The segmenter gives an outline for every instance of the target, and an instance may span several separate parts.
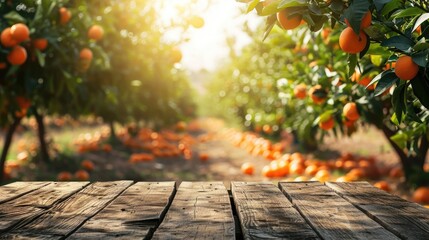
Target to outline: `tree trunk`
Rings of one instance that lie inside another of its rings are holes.
[[[109,138],[110,143],[117,143],[118,141],[114,124],[114,121],[109,121],[110,134],[110,140]]]
[[[418,174],[419,172],[423,172],[424,162],[425,164],[425,158],[428,151],[429,146],[428,141],[426,135],[422,137],[417,155],[415,156],[407,155],[391,138],[396,132],[391,130],[384,124],[381,129],[383,132],[386,138],[397,154],[400,159],[406,182],[411,182],[412,174]]]
[[[48,150],[48,146],[46,142],[46,131],[44,123],[44,117],[36,111],[35,112],[34,114],[37,122],[38,128],[38,135],[40,146],[40,155],[43,162],[48,163],[50,162],[50,158]]]
[[[12,142],[12,138],[14,133],[16,129],[19,125],[22,119],[23,118],[16,118],[12,124],[8,129],[6,135],[4,142],[3,149],[1,154],[0,163],[0,182],[3,180],[4,176],[4,169],[9,149]]]

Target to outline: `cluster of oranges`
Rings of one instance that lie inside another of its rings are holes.
[[[79,135],[77,139],[74,141],[74,145],[76,146],[78,154],[79,153],[91,152],[98,151],[110,152],[112,151],[112,147],[109,143],[104,143],[107,138],[108,138],[109,134],[109,133],[108,129],[104,129],[100,132],[97,131],[97,132],[93,134],[88,133]]]
[[[27,25],[23,23],[18,23],[6,28],[1,32],[0,39],[1,45],[6,48],[11,48],[7,56],[7,61],[12,65],[22,65],[27,61],[28,55],[27,50],[29,49],[33,51],[38,50],[43,51],[47,48],[49,43],[46,38],[37,37],[33,39],[30,38],[31,31]],[[83,48],[80,52],[80,62],[79,70],[86,71],[89,67],[93,57],[92,51],[88,48]],[[87,35],[90,40],[97,41],[103,39],[104,31],[102,27],[98,25],[94,25],[89,28]],[[59,10],[59,22],[61,25],[65,25],[69,23],[72,17],[72,13],[66,7],[61,7]],[[4,62],[0,62],[0,69],[5,69],[8,65]],[[36,31],[35,35],[39,35]],[[30,43],[24,45],[23,43]]]
[[[81,169],[78,170],[73,174],[67,171],[63,171],[58,174],[57,176],[57,180],[60,181],[69,181],[73,180],[84,181],[88,181],[90,177],[90,176],[89,172],[93,171],[95,167],[94,163],[92,161],[88,160],[83,160],[81,163]]]

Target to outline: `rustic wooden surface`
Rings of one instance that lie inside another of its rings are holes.
[[[57,204],[47,211],[43,213],[36,219],[30,223],[14,229],[7,234],[6,238],[16,239],[23,238],[52,239],[61,239],[67,236],[84,222],[97,213],[102,209],[118,195],[133,183],[130,181],[119,181],[117,182],[100,182],[94,183],[65,200]]]
[[[268,182],[231,182],[231,196],[222,182],[183,182],[178,188],[174,182],[148,182],[117,181],[89,183],[85,182],[18,182],[0,187],[0,239],[320,239],[429,239],[429,210],[416,203],[412,203],[377,189],[367,183],[361,182],[347,183],[281,182],[278,187]]]
[[[58,183],[51,183],[45,186],[13,200],[0,204],[0,234],[19,224],[23,225],[31,221],[45,212],[57,202],[66,198],[81,189],[89,183],[87,182],[72,182],[66,183],[60,182]]]
[[[231,185],[232,194],[240,221],[244,239],[307,239],[319,239],[317,235],[305,221],[279,189],[271,183],[257,183],[233,182]]]
[[[326,183],[330,187],[336,192],[354,205],[363,212],[375,220],[381,225],[401,238],[406,239],[429,239],[429,209],[427,209],[418,204],[406,201],[399,197],[387,193],[374,187],[366,182],[357,182],[353,183]]]
[[[222,182],[182,182],[163,221],[153,236],[153,239],[231,239],[235,238],[234,222],[228,192]]]
[[[152,183],[148,182],[138,182],[130,187],[122,194],[118,197],[107,207],[98,214],[85,223],[77,232],[71,235],[69,239],[144,239],[146,235],[150,234],[150,231],[155,229],[162,219],[168,205],[172,199],[175,189],[175,182]]]
[[[398,238],[390,232],[386,230],[381,226],[344,199],[339,196],[332,190],[322,183],[316,182],[291,182],[287,183],[279,183],[280,187],[284,193],[292,202],[306,219],[309,223],[319,234],[324,239],[381,239],[379,240],[389,239],[393,240]]]

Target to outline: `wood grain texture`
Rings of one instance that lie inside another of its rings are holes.
[[[416,203],[409,202],[397,196],[393,195],[374,187],[366,182],[354,182],[352,183],[327,183],[327,186],[331,188],[337,193],[386,228],[394,233],[401,238],[408,239],[429,239],[429,210]]]
[[[166,215],[162,223],[153,235],[153,239],[235,239],[235,235],[234,222],[228,193],[222,182],[182,182]]]
[[[16,182],[6,185],[0,186],[0,203],[6,202],[19,197],[28,193],[36,190],[40,188],[49,184],[51,182]]]
[[[66,198],[85,187],[89,182],[75,182],[71,183],[67,182],[59,182],[57,183],[50,183],[23,196],[9,201],[2,204],[0,204],[0,235],[18,224],[25,224],[41,214],[58,202]]]
[[[90,185],[63,201],[57,204],[34,220],[26,225],[15,228],[7,233],[4,238],[15,239],[62,239],[74,231],[87,220],[97,213],[116,197],[132,184],[132,181],[117,181],[113,182],[97,182]]]
[[[390,239],[388,240],[399,239],[395,235],[388,231],[350,203],[338,195],[328,187],[321,183],[317,182],[289,182],[285,183],[279,183],[280,187],[284,193],[292,202],[313,228],[322,238],[327,239]]]
[[[319,239],[318,235],[315,233],[289,201],[277,187],[271,183],[261,183],[231,182],[231,188],[237,212],[240,222],[244,239]]]
[[[140,182],[133,185],[127,189],[108,206],[88,221],[67,239],[144,239],[153,228],[157,227],[166,210],[167,206],[172,199],[175,188],[175,182]]]

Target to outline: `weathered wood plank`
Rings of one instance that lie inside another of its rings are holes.
[[[80,190],[88,184],[88,182],[77,182],[71,183],[59,182],[57,183],[50,183],[19,198],[16,198],[0,205],[0,234],[10,229],[18,224],[23,224],[30,221],[38,216],[58,202],[68,197],[74,193]]]
[[[406,239],[429,239],[429,210],[416,203],[409,202],[397,196],[386,193],[386,192],[374,187],[366,182],[355,182],[351,183],[327,183],[327,186],[333,189],[334,191],[361,210],[380,224],[400,237]]]
[[[278,184],[286,196],[290,199],[307,221],[320,236],[325,239],[399,239],[395,235],[390,232],[377,223],[347,201],[339,196],[331,189],[319,182],[284,182]]]
[[[143,239],[149,234],[151,230],[158,226],[168,205],[172,199],[175,188],[175,182],[140,182],[133,185],[127,189],[108,206],[88,221],[67,239]]]
[[[28,224],[15,228],[7,233],[4,238],[15,239],[62,239],[74,231],[87,220],[96,214],[121,193],[132,184],[132,181],[118,181],[114,182],[97,182],[90,185],[81,191],[75,194],[63,201],[55,205],[50,209]]]
[[[319,239],[318,235],[314,232],[304,219],[283,194],[276,186],[271,183],[259,183],[231,182],[231,189],[239,218],[243,234],[245,239]]]
[[[36,190],[40,188],[49,184],[51,182],[16,182],[6,185],[0,186],[0,203],[3,203],[19,197],[28,193]]]
[[[153,235],[153,239],[235,239],[234,222],[228,193],[222,182],[182,182],[168,211],[162,223]]]

